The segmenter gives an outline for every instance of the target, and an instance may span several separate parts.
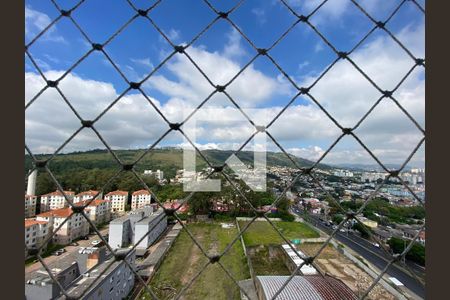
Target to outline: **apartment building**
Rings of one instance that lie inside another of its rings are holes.
[[[135,191],[132,195],[131,210],[135,210],[143,207],[150,204],[152,199],[150,192],[146,190],[142,189],[142,190]]]
[[[40,203],[41,212],[45,212],[51,210],[62,209],[60,208],[68,207],[68,204],[63,194],[58,190],[55,191],[47,194],[41,195],[41,205]],[[71,191],[64,191],[64,193],[70,201],[73,201],[75,193]]]
[[[53,237],[53,242],[57,244],[65,245],[70,243],[74,240],[81,237],[86,236],[89,232],[89,224],[85,218],[79,213],[72,214],[72,208],[62,208],[60,209],[52,210],[37,215],[36,218],[37,221],[47,221],[49,224],[49,226],[55,228],[52,230],[55,230],[63,223],[62,227],[57,231]],[[68,218],[69,218],[66,222],[63,222]]]
[[[167,218],[163,210],[154,210],[150,205],[133,211],[126,215],[116,219],[110,222],[109,231],[109,237],[108,244],[114,249],[116,249],[129,246],[131,244],[138,244],[136,248],[136,255],[140,256],[144,255],[150,245],[154,243],[165,230],[167,227]]]
[[[89,217],[92,222],[97,225],[98,224],[102,224],[110,221],[111,216],[110,209],[110,201],[108,200],[97,199],[95,200],[84,200],[76,203],[75,205],[79,206],[83,206],[87,205],[84,210],[85,212]]]
[[[69,299],[87,299],[110,300],[117,300],[126,299],[133,288],[135,283],[135,277],[132,268],[135,269],[135,250],[126,255],[124,254],[130,249],[120,249],[124,256],[124,260],[117,260],[116,262],[111,254],[106,254],[106,249],[103,247],[99,248],[86,248],[77,253],[76,261],[70,260],[60,261],[57,268],[51,270],[53,276],[57,282],[54,281],[44,269],[40,269],[25,276],[25,300]],[[65,291],[67,297],[61,293],[61,286]]]
[[[121,212],[125,212],[126,205],[128,200],[128,193],[129,192],[125,191],[116,190],[105,195],[104,199],[110,201],[110,208],[112,213]]]
[[[25,219],[25,224],[24,228],[25,234],[24,233],[25,239],[25,245],[27,249],[36,249],[40,247],[44,242],[48,236],[52,233],[52,229],[48,221],[37,220],[31,219]],[[28,254],[26,251],[26,256]]]
[[[36,212],[37,198],[37,196],[31,195],[25,195],[25,218],[29,218],[35,216]]]
[[[85,191],[78,194],[74,196],[73,202],[76,203],[80,202],[81,201],[96,199],[101,199],[103,194],[98,192],[100,191],[90,190],[89,191]]]

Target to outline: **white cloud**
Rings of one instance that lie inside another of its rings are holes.
[[[45,29],[51,22],[50,17],[44,13],[38,11],[33,9],[29,6],[25,6],[25,36],[30,40]],[[57,34],[56,29],[56,25],[54,25],[47,30],[47,32],[40,38],[43,40],[58,42],[65,42],[65,39],[61,35]]]
[[[251,13],[255,15],[257,18],[258,22],[260,22],[262,24],[266,23],[267,19],[266,17],[266,13],[264,9],[262,8],[253,8],[251,11]]]
[[[241,36],[237,30],[233,28],[233,29],[227,36],[228,41],[225,45],[224,49],[223,54],[226,58],[238,58],[243,55],[246,54],[245,49],[242,47],[241,42]]]
[[[154,67],[152,63],[151,62],[150,58],[146,57],[148,58],[130,58],[131,61],[136,64],[139,65],[153,69]]]
[[[269,130],[289,152],[315,161],[341,133],[314,103],[296,101]],[[353,127],[380,95],[348,62],[340,61],[310,92],[321,104],[346,127]],[[156,106],[173,122],[182,121],[184,109],[191,109],[206,97],[213,89],[203,77],[183,55],[177,55],[166,65],[168,73],[157,73],[145,85]],[[98,127],[109,143],[117,148],[130,148],[150,145],[168,127],[144,98],[138,95],[127,95],[98,122]],[[373,118],[367,118],[356,132],[385,163],[402,163],[413,149],[421,135],[392,103],[383,100],[382,105],[373,112]],[[59,146],[65,138],[79,127],[79,122],[55,92],[44,93],[27,111],[27,145],[35,152],[47,152]],[[391,89],[412,65],[411,59],[387,36],[376,39],[353,53],[351,57],[384,89]],[[84,79],[72,73],[61,82],[61,88],[84,118],[92,119],[113,100],[119,95],[110,83]],[[249,67],[227,90],[239,104],[245,107],[258,107],[278,96],[289,94],[289,86],[281,80],[268,76],[253,66]],[[189,47],[188,52],[215,84],[224,84],[240,70],[241,66],[231,54],[235,51],[211,52],[205,47]],[[244,124],[226,125],[218,123],[201,126],[198,131],[198,140],[205,140],[198,146],[207,149],[233,149],[248,137],[251,127]],[[420,123],[424,124],[424,101],[423,70],[411,74],[410,78],[396,93],[397,99]],[[365,151],[355,143],[344,140],[324,160],[330,163],[367,163],[370,159]],[[408,27],[396,35],[419,56],[423,54],[423,24],[418,27]],[[27,100],[35,95],[44,84],[38,74],[26,73],[25,78]],[[93,139],[80,138],[77,143],[69,144],[67,150],[84,148],[91,149]],[[281,104],[263,109],[267,115],[273,117],[282,109]],[[214,104],[219,106],[231,104],[221,101],[224,97],[219,95]],[[228,45],[238,42],[238,38],[231,32]],[[423,163],[423,149],[413,161]],[[315,77],[310,77],[298,84],[302,86],[313,81]],[[152,90],[167,96],[167,100],[157,98]],[[233,112],[226,110],[220,119],[226,119]],[[173,144],[180,145],[184,142],[180,139],[172,138]],[[56,76],[59,72],[47,71],[49,75]]]
[[[328,0],[314,15],[314,24],[323,23],[321,22],[325,21],[329,22],[330,20],[335,21],[344,15],[348,10],[349,5],[352,5],[351,1],[345,0]],[[321,4],[324,0],[311,0],[307,1],[299,0],[289,0],[288,3],[301,14],[308,15]],[[331,22],[327,24],[332,24]]]

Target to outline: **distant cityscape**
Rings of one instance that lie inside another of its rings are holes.
[[[52,270],[54,276],[61,279],[60,285],[72,296],[100,295],[106,292],[115,295],[114,299],[121,299],[138,290],[139,284],[130,268],[149,279],[156,270],[155,263],[159,265],[182,229],[179,224],[174,225],[157,205],[151,192],[144,189],[133,191],[116,190],[104,194],[100,191],[88,190],[76,194],[72,191],[64,191],[64,196],[59,190],[41,195],[35,195],[37,170],[29,176],[25,200],[25,259],[32,265],[36,264],[36,249],[42,248],[40,254],[44,256],[58,257]],[[375,171],[359,171],[340,168],[327,170],[317,169],[313,173],[317,181],[301,175],[293,185],[291,180],[299,174],[299,170],[281,166],[272,166],[267,169],[268,186],[274,199],[282,196],[283,191],[290,186],[285,195],[289,202],[289,214],[315,225],[319,222],[325,228],[334,229],[340,223],[335,218],[340,214],[329,197],[334,197],[342,206],[362,203],[384,182],[376,197],[392,208],[416,208],[421,203],[396,179],[387,179],[389,174]],[[361,213],[357,217],[372,233],[377,239],[389,247],[389,240],[395,238],[410,240],[415,237],[424,221],[415,215],[401,223],[397,223],[380,212],[371,214]],[[53,299],[61,294],[60,288],[45,271],[32,268],[26,275],[26,299]],[[143,170],[142,177],[152,176],[159,185],[180,186],[185,182],[203,180],[211,169],[206,168],[198,172],[178,170],[174,178],[165,178],[162,170]],[[398,175],[421,200],[425,202],[425,170],[414,168]],[[178,214],[191,220],[204,221],[211,217],[194,214],[188,202],[183,203],[182,199],[172,198],[164,201],[164,209],[176,209]],[[132,252],[126,255],[127,264],[122,261],[115,262],[96,280],[95,274],[101,274],[107,264],[111,264],[114,257],[92,229],[90,221],[100,230],[111,249],[118,253],[134,246]],[[231,202],[221,197],[211,197],[208,211],[223,215],[231,212]],[[287,260],[286,265],[290,270],[303,261],[303,256],[297,257],[288,244],[282,244]],[[357,231],[353,220],[345,223],[340,231],[363,236],[364,231]],[[83,207],[90,222],[67,204],[66,197],[77,207]],[[279,207],[267,204],[256,208],[261,211],[276,213]],[[301,268],[301,274],[318,274],[314,268],[307,266]],[[425,233],[422,229],[417,239],[418,243],[425,245]],[[380,247],[378,243],[371,240],[372,245]],[[234,180],[239,181],[240,176],[233,176]],[[260,284],[265,282],[261,276]],[[292,262],[294,267],[289,267]]]

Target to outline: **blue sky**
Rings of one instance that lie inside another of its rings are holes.
[[[145,92],[172,121],[182,121],[182,108],[191,109],[214,90],[182,53],[173,57],[142,86]],[[61,89],[84,118],[94,118],[128,86],[102,53],[94,52],[61,82]],[[316,160],[340,134],[333,124],[308,98],[299,97],[280,119],[273,126],[273,134],[290,153]],[[380,95],[348,62],[340,61],[310,92],[343,125],[351,127],[366,113]],[[216,84],[224,84],[257,53],[226,20],[219,20],[186,51]],[[146,147],[159,137],[166,128],[147,101],[135,92],[131,92],[99,121],[98,126],[107,141],[115,148],[133,148]],[[139,17],[104,48],[130,81],[138,81],[147,75],[173,50],[146,18]],[[390,102],[382,103],[358,129],[364,142],[386,162],[399,164],[408,156],[422,136],[412,122]],[[308,86],[336,59],[336,55],[310,27],[300,23],[278,44],[269,53],[299,86]],[[226,90],[245,109],[259,108],[272,117],[284,107],[297,92],[292,85],[266,57],[260,57]],[[71,111],[66,117],[67,106],[55,92],[47,91],[26,111],[26,142],[37,153],[53,151],[78,128],[78,122]],[[377,30],[350,56],[382,89],[391,90],[415,63],[383,30]],[[49,78],[56,79],[89,49],[90,45],[68,18],[63,18],[29,48],[30,54]],[[255,1],[245,1],[229,17],[258,48],[267,48],[297,20],[279,0]],[[339,51],[349,51],[374,25],[348,0],[329,0],[309,20]],[[166,0],[157,5],[148,15],[174,44],[185,44],[216,17],[214,13],[203,1],[173,1]],[[103,43],[136,13],[126,1],[107,2],[96,0],[87,0],[71,15],[94,43]],[[413,3],[407,2],[386,25],[402,43],[410,49],[415,57],[424,57],[424,16]],[[206,124],[197,142],[205,147],[234,148],[246,139],[245,133],[252,129],[246,122]],[[424,68],[416,69],[398,90],[398,99],[418,122],[424,127]],[[52,20],[58,16],[58,11],[50,1],[26,1],[26,44]],[[344,139],[329,157],[330,163],[374,163],[352,139]],[[358,1],[375,19],[384,21],[400,1]],[[27,102],[44,86],[31,62],[25,57],[25,83]],[[66,150],[86,150],[99,146],[94,137],[83,134],[69,144]],[[288,4],[300,14],[308,14],[321,2],[316,0],[306,1],[290,0]],[[210,107],[228,107],[232,104],[221,95],[211,98]],[[210,1],[219,10],[227,10],[238,1]],[[50,107],[59,118],[42,118],[42,113]],[[56,1],[63,9],[70,9],[77,1]],[[137,8],[145,8],[155,2],[149,1],[132,1]],[[423,165],[424,148],[413,160],[419,165]],[[182,143],[178,138],[165,140],[161,145]],[[244,133],[237,136],[233,131]]]

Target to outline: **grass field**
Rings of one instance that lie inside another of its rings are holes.
[[[150,283],[150,287],[160,299],[171,299],[193,278],[208,261],[208,260],[183,229]],[[182,299],[240,299],[240,294],[239,289],[217,263],[209,266],[203,272],[183,295]],[[221,253],[237,234],[237,228],[224,229],[218,224],[209,224],[201,223],[188,225],[190,230],[199,242],[203,249],[211,255]],[[230,272],[237,281],[249,278],[250,276],[247,264],[240,241],[238,240],[220,261]],[[150,295],[145,295],[142,299],[151,299]]]
[[[266,246],[261,246],[247,248],[249,257],[250,257],[253,268],[255,275],[291,275],[291,273],[287,267],[281,254],[275,255],[270,255],[269,247],[273,246]]]
[[[271,245],[284,243],[284,241],[274,228],[267,222],[263,221],[255,221],[250,226],[243,234],[244,241],[247,247],[250,247],[260,245]],[[316,231],[304,223],[296,222],[273,221],[278,230],[288,239],[316,238],[320,236]],[[240,221],[239,224],[242,231],[248,222],[248,221]]]

